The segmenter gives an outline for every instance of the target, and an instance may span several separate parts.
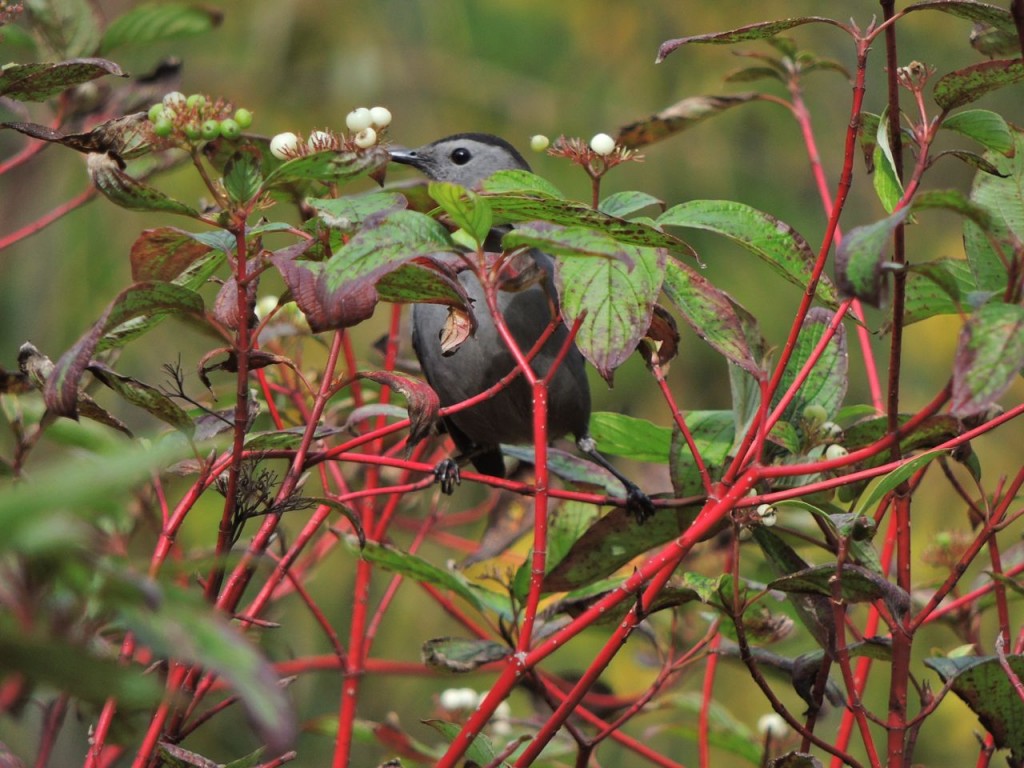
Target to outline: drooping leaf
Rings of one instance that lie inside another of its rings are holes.
[[[624,260],[565,255],[557,260],[555,277],[563,317],[570,326],[583,314],[575,342],[582,353],[606,380],[611,381],[614,370],[632,354],[649,327],[654,305],[661,288],[667,256],[665,250],[619,245]],[[632,261],[632,270],[626,265]]]
[[[656,223],[660,226],[677,226],[711,231],[726,237],[761,258],[775,271],[790,282],[804,289],[809,283],[816,257],[805,239],[791,227],[778,219],[744,204],[730,201],[695,200],[672,207],[658,218]],[[816,297],[829,307],[837,303],[835,290],[830,281],[823,275],[816,288]]]
[[[386,371],[359,372],[358,377],[374,381],[397,391],[407,400],[410,423],[409,445],[413,445],[426,437],[434,423],[437,421],[440,404],[438,395],[426,382],[399,373]]]
[[[93,363],[88,368],[93,377],[117,393],[126,401],[145,410],[155,417],[188,435],[192,434],[194,427],[193,422],[186,412],[165,394],[155,387],[128,376],[123,375],[104,365]]]
[[[840,571],[833,563],[807,568],[778,578],[768,584],[769,588],[789,593],[809,593],[832,597],[832,580],[839,578],[842,598],[851,603],[883,600],[893,615],[899,618],[905,617],[910,608],[910,595],[878,573],[858,565],[846,563]]]
[[[672,432],[670,428],[656,425],[648,420],[613,412],[593,412],[591,416],[589,433],[597,443],[598,449],[603,453],[631,458],[630,460],[663,464],[667,462],[671,444]]]
[[[471,671],[481,666],[506,658],[512,651],[507,645],[493,641],[478,638],[470,639],[450,637],[427,640],[421,648],[421,656],[426,666],[445,671],[459,673]]]
[[[667,41],[661,44],[656,61],[660,63],[670,54],[683,45],[696,43],[713,44],[728,44],[753,40],[765,40],[793,28],[812,23],[821,23],[842,26],[831,18],[813,17],[800,17],[748,25],[727,31],[679,38]]]
[[[762,98],[762,94],[754,92],[737,94],[688,97],[653,115],[621,127],[616,138],[616,144],[631,149],[643,147],[674,135],[734,107],[754,101]]]
[[[201,218],[199,212],[187,205],[171,198],[159,190],[131,177],[121,169],[113,158],[106,154],[93,153],[88,156],[87,164],[90,176],[97,189],[113,203],[128,210],[164,212],[182,215],[197,219]]]
[[[944,682],[952,681],[952,689],[978,717],[981,723],[992,736],[997,748],[1011,750],[1010,765],[1024,765],[1024,731],[1019,726],[1024,720],[1024,703],[1015,685],[1024,677],[1024,656],[1014,654],[1005,657],[1006,663],[1017,680],[1008,675],[998,657],[990,656],[983,657],[973,656],[954,658],[925,658],[925,664],[937,672]]]
[[[0,123],[0,128],[8,128],[37,139],[61,145],[79,152],[90,154],[94,153],[109,154],[122,160],[131,159],[152,151],[154,139],[152,126],[145,113],[134,113],[106,121],[83,133],[67,133],[47,126],[34,123],[14,122]]]
[[[211,246],[197,239],[193,233],[170,227],[143,230],[132,246],[130,253],[132,276],[135,281],[144,281],[148,280],[170,282],[179,276],[189,267],[212,250]]]
[[[1024,63],[1019,59],[1003,59],[984,62],[951,72],[938,79],[935,83],[933,93],[936,103],[943,109],[948,111],[972,102],[993,91],[1019,82],[1024,79]]]
[[[903,188],[893,154],[889,133],[889,123],[886,110],[879,118],[873,152],[873,160],[874,172],[872,178],[874,188],[879,199],[887,213],[892,213],[903,196]]]
[[[114,299],[97,322],[57,362],[53,373],[47,381],[44,396],[48,408],[55,414],[74,418],[78,413],[79,388],[82,375],[103,335],[134,318],[171,313],[202,316],[204,308],[202,298],[195,292],[171,283],[141,282],[129,286]]]
[[[944,190],[927,190],[919,192],[914,196],[910,206],[913,212],[935,209],[951,211],[965,217],[984,229],[991,227],[991,218],[989,212],[983,207],[969,200],[962,192],[952,189]]]
[[[42,102],[70,88],[106,75],[121,77],[128,76],[116,63],[100,58],[80,58],[54,63],[9,64],[0,68],[0,96],[27,102]]]
[[[873,306],[880,307],[888,293],[884,277],[886,256],[889,252],[893,233],[909,214],[909,208],[902,208],[886,218],[871,224],[853,228],[847,234],[837,249],[835,260],[838,286],[842,295],[855,297]]]
[[[763,373],[748,344],[745,326],[754,319],[727,294],[717,288],[696,271],[675,260],[670,260],[666,265],[664,291],[699,336],[731,362],[755,376]]]
[[[223,19],[223,13],[216,9],[195,4],[177,2],[141,3],[115,19],[105,29],[100,48],[103,53],[122,46],[143,46],[157,42],[200,34],[220,25]]]
[[[997,113],[981,109],[964,110],[949,116],[943,122],[941,127],[961,134],[978,142],[987,149],[1006,155],[1012,151],[1013,145],[1013,138],[1010,130],[1004,118]]]
[[[1024,366],[1024,307],[1014,304],[990,303],[982,306],[970,317],[961,330],[954,362],[951,412],[962,418],[984,413],[1009,387]]]

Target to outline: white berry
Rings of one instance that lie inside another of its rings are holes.
[[[440,705],[445,711],[472,710],[476,708],[480,699],[479,695],[474,689],[468,688],[450,688],[445,690],[440,694],[439,701]]]
[[[164,95],[162,102],[165,107],[176,109],[184,108],[187,104],[187,97],[182,93],[178,91],[173,91]]]
[[[848,450],[843,446],[836,444],[831,444],[826,448],[825,455],[826,459],[831,460],[838,460],[848,455]]]
[[[548,148],[550,142],[547,136],[538,134],[531,137],[530,144],[531,149],[536,152],[542,152]]]
[[[755,512],[762,525],[766,527],[771,527],[775,525],[777,521],[777,512],[776,508],[768,504],[761,504],[756,508]]]
[[[364,107],[360,107],[347,114],[346,118],[346,124],[349,130],[353,132],[359,132],[370,127],[373,123],[373,119],[370,110]]]
[[[392,114],[386,107],[380,106],[375,106],[369,110],[372,123],[376,128],[385,128],[392,122]]]
[[[296,154],[298,148],[299,142],[297,135],[291,132],[286,132],[275,135],[270,142],[270,151],[273,156],[283,161]]]
[[[611,154],[615,148],[615,141],[610,135],[603,133],[598,133],[590,140],[590,148],[597,154],[603,156]]]
[[[309,136],[307,140],[307,145],[311,151],[318,151],[328,149],[332,146],[333,140],[332,135],[324,131],[313,131]]]
[[[366,127],[358,132],[353,139],[353,141],[357,147],[364,149],[368,148],[376,144],[377,138],[376,131],[371,127]]]
[[[765,735],[770,734],[777,739],[785,736],[790,730],[788,725],[784,718],[774,712],[762,716],[758,721],[757,725],[757,729],[760,734]]]

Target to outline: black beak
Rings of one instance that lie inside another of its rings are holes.
[[[393,147],[389,149],[389,155],[392,162],[408,165],[418,168],[422,168],[424,164],[423,158],[418,155],[417,151],[403,148],[395,148]]]

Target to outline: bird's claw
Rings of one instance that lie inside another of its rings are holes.
[[[450,458],[446,458],[438,463],[434,469],[435,481],[440,484],[442,492],[447,495],[452,495],[456,485],[461,485],[461,474],[457,463]]]
[[[646,520],[654,515],[656,509],[649,497],[635,485],[631,484],[627,486],[626,503],[626,509],[635,519],[638,525],[642,525]]]

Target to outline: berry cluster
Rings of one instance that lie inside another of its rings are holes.
[[[241,108],[233,110],[230,104],[219,99],[214,100],[203,94],[192,94],[187,96],[177,90],[165,95],[161,102],[153,104],[148,113],[154,135],[161,138],[175,137],[185,142],[211,141],[218,138],[233,140],[238,139],[243,131],[252,124],[253,116],[249,109]]]
[[[292,132],[285,132],[275,135],[270,141],[270,152],[279,159],[286,160],[321,151],[360,150],[376,146],[392,119],[391,113],[386,107],[376,106],[372,108],[358,107],[346,115],[346,126],[352,134],[348,139],[328,131],[313,131],[304,142],[300,136]]]

